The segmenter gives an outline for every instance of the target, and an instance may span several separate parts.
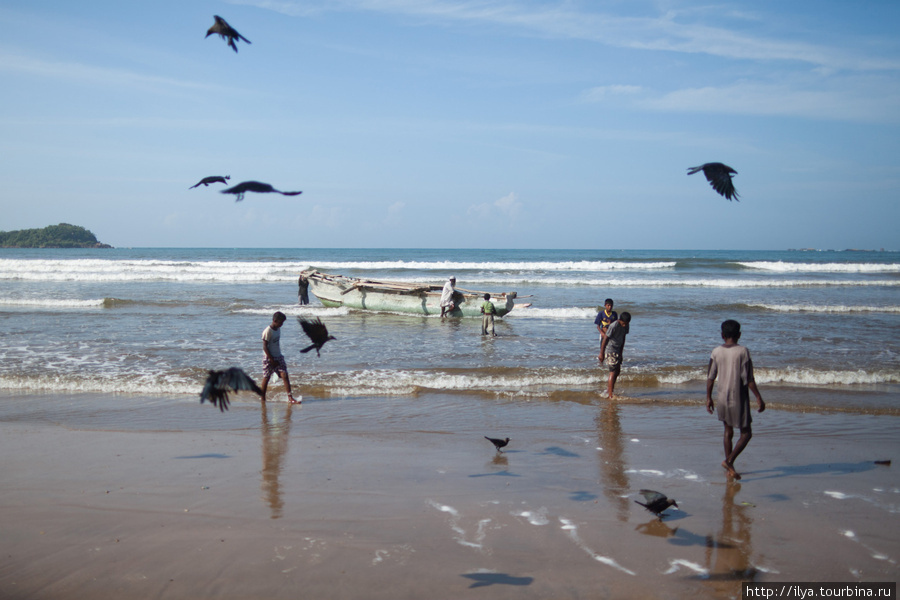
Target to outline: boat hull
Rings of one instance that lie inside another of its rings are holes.
[[[309,279],[309,289],[325,307],[345,307],[358,310],[425,315],[441,315],[441,286],[421,285],[383,281],[367,280],[336,275],[329,275],[314,270],[302,272]],[[484,293],[457,288],[457,308],[448,315],[456,317],[480,317]],[[513,309],[516,292],[491,294],[491,298],[496,308],[496,315],[501,317]]]

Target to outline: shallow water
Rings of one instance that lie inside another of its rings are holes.
[[[196,396],[208,369],[241,366],[257,379],[261,374],[261,334],[276,309],[289,315],[281,341],[295,385],[305,397],[324,399],[377,396],[414,398],[432,392],[472,394],[490,399],[525,398],[535,401],[592,402],[607,378],[595,359],[600,345],[592,319],[606,296],[634,315],[618,389],[631,401],[684,403],[702,399],[706,365],[723,319],[735,318],[744,325],[742,343],[751,349],[758,381],[767,400],[791,409],[898,413],[900,384],[900,254],[847,252],[417,250],[189,249],[19,250],[0,249],[0,389],[32,393],[112,393],[135,398],[153,395]],[[496,323],[498,339],[482,339],[479,320],[371,313],[296,304],[296,276],[308,266],[352,276],[438,283],[453,274],[461,288],[518,292],[522,306]],[[321,357],[298,352],[307,343],[294,317],[320,316],[338,339],[325,346]],[[283,399],[281,385],[274,383],[275,400]]]

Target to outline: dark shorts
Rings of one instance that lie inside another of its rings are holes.
[[[287,372],[287,367],[283,356],[270,360],[264,357],[263,364],[264,373],[263,378],[270,378],[273,374],[278,373],[280,378],[284,378],[282,374]]]
[[[620,369],[622,362],[622,358],[621,354],[613,352],[607,351],[605,355],[604,362],[609,369],[610,373]]]

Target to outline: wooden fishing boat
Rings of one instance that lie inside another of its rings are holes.
[[[443,285],[436,285],[374,280],[322,273],[315,269],[309,269],[300,273],[309,280],[309,289],[326,307],[345,307],[354,309],[427,315],[441,315],[440,301]],[[464,289],[456,287],[456,309],[448,314],[452,316],[481,317],[480,310],[485,292]],[[491,293],[491,299],[497,311],[495,316],[503,316],[513,309],[517,292]]]

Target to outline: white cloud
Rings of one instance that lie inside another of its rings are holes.
[[[900,91],[891,85],[889,91],[883,88],[871,89],[850,84],[843,89],[798,89],[786,84],[748,83],[738,83],[731,86],[691,88],[677,90],[652,98],[642,98],[637,103],[644,108],[661,111],[760,115],[859,121],[900,121]]]
[[[387,210],[387,214],[383,222],[384,225],[394,226],[399,225],[403,222],[401,218],[406,205],[404,201],[397,201],[390,205]]]
[[[590,89],[581,94],[581,99],[586,102],[598,102],[611,96],[633,95],[641,93],[644,89],[640,86],[617,84],[615,85],[598,86]]]
[[[119,87],[125,85],[161,91],[166,90],[195,90],[222,92],[229,88],[220,86],[137,73],[123,69],[101,67],[74,62],[51,61],[8,53],[0,53],[0,71],[13,71],[46,78],[75,81],[85,84]]]
[[[467,213],[479,220],[498,219],[502,218],[507,221],[512,222],[519,216],[523,205],[514,191],[506,195],[491,203],[472,204],[467,210]]]
[[[776,39],[737,32],[726,28],[686,22],[686,18],[700,19],[709,11],[671,11],[643,16],[620,16],[576,9],[571,2],[550,3],[540,2],[530,3],[519,0],[307,0],[303,1],[235,0],[235,3],[255,6],[294,16],[304,16],[329,11],[365,11],[445,21],[508,27],[544,37],[587,40],[616,47],[684,53],[700,53],[737,59],[793,61],[807,63],[824,68],[862,70],[900,70],[900,60],[893,57],[872,56],[836,46]]]

